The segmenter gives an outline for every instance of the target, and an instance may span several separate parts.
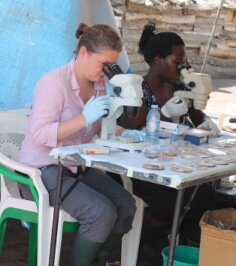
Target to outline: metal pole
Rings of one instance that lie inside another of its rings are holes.
[[[210,36],[208,40],[207,48],[205,54],[203,62],[201,69],[201,73],[205,72],[204,71],[205,66],[208,56],[210,49],[210,47],[212,40],[213,39],[216,26],[220,13],[221,9],[223,5],[224,0],[221,0],[221,2],[217,10],[216,16],[214,22],[211,35]]]
[[[167,265],[170,266],[174,265],[173,264],[174,255],[176,244],[176,239],[179,226],[179,219],[182,203],[184,192],[186,190],[182,189],[179,189],[181,190],[178,190],[176,202],[174,216],[172,225],[170,243],[169,248],[168,261]]]
[[[51,237],[50,249],[49,262],[49,266],[54,266],[55,256],[55,252],[57,237],[58,226],[59,214],[61,202],[62,183],[63,175],[63,166],[59,157],[58,173],[57,184],[56,189],[55,200],[54,204],[53,221]]]
[[[183,211],[181,215],[180,216],[179,221],[179,226],[178,224],[179,228],[186,215],[190,209],[191,204],[195,197],[200,186],[201,185],[197,185],[194,189],[191,195],[190,196],[188,201],[184,207],[183,206]]]

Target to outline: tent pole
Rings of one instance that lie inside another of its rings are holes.
[[[201,68],[201,71],[199,72],[203,73],[209,53],[212,40],[213,39],[216,26],[217,22],[219,18],[220,14],[223,4],[224,0],[221,0],[221,2],[217,10],[216,16],[214,22],[212,29],[211,35],[210,36],[208,40],[207,47],[204,58]]]

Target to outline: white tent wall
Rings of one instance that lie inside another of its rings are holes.
[[[117,25],[117,21],[116,21],[111,3],[114,1],[106,0],[88,0],[84,1],[80,1],[79,16],[79,20],[80,22],[84,22],[90,25],[101,23],[107,24],[119,30]],[[118,59],[118,63],[123,71],[125,72],[128,70],[129,66],[129,60],[125,49],[124,47]]]

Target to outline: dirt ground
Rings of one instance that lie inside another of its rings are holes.
[[[6,239],[3,252],[0,257],[0,266],[22,266],[27,265],[27,248],[28,234],[27,230],[23,229],[19,221],[14,221],[10,221],[8,226],[7,231]],[[236,80],[234,81],[220,80],[222,81],[214,81],[214,85],[216,89],[211,93],[209,102],[205,111],[210,114],[218,115],[223,112],[227,105],[234,103],[236,106]],[[69,255],[71,247],[73,241],[73,237],[70,233],[64,236],[62,247],[61,266],[65,266],[69,265],[68,263]],[[151,264],[141,264],[141,266],[146,266]]]
[[[236,107],[236,80],[215,80],[213,81],[214,91],[210,94],[210,98],[208,102],[207,106],[205,110],[207,113],[212,114],[218,115],[220,114],[226,109],[229,104],[235,104]]]

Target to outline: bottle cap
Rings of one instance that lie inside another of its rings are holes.
[[[158,105],[157,104],[153,105],[155,104],[151,105],[151,108],[157,108],[158,110]]]

